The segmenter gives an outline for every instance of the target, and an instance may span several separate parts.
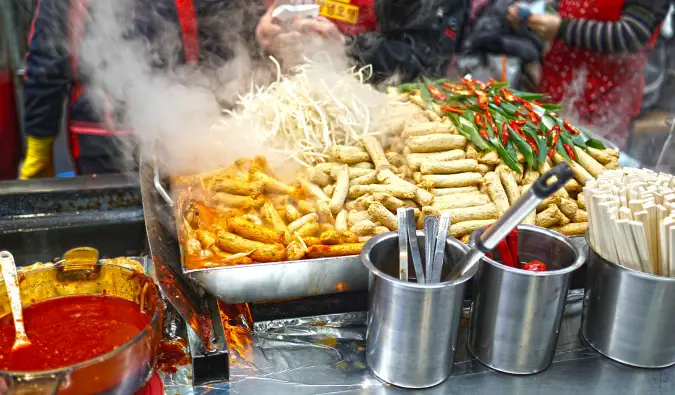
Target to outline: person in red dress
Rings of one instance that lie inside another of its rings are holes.
[[[532,14],[527,19],[528,27],[546,40],[553,40],[550,51],[544,56],[542,66],[542,79],[538,90],[549,95],[553,101],[572,108],[582,123],[591,127],[593,131],[624,148],[631,127],[632,119],[639,114],[644,82],[644,71],[647,53],[655,41],[659,27],[668,12],[669,0],[560,0],[558,14]],[[509,8],[509,18],[513,23],[519,20],[517,6]]]

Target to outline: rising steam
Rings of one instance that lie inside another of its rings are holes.
[[[240,1],[211,1],[212,5],[196,10],[200,23],[200,47],[209,49],[201,55],[199,67],[184,65],[180,26],[174,21],[173,0],[168,8],[167,1],[133,0],[91,2],[89,13],[92,22],[82,42],[82,67],[90,79],[87,85],[92,93],[96,110],[102,113],[111,109],[119,114],[118,123],[136,132],[136,142],[143,151],[161,145],[159,160],[165,172],[172,175],[205,171],[228,164],[238,157],[264,154],[273,161],[286,159],[285,155],[275,154],[250,129],[255,122],[243,118],[228,123],[229,127],[211,128],[215,124],[222,124],[222,109],[231,107],[239,97],[258,85],[265,85],[277,77],[274,64],[262,54],[255,41],[253,33],[258,20],[264,11],[260,3]],[[325,74],[341,74],[348,64],[342,48],[315,37],[304,43],[302,56],[312,56],[312,49],[321,49],[322,53],[330,52],[331,56],[317,67],[325,70]],[[132,146],[120,143],[129,157],[134,150]]]

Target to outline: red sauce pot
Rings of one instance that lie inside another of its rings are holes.
[[[45,394],[131,394],[140,388],[152,375],[163,330],[164,307],[158,290],[150,278],[134,270],[119,266],[106,264],[68,263],[64,262],[51,267],[38,268],[19,275],[22,302],[27,313],[24,317],[29,337],[31,330],[31,323],[30,312],[43,312],[41,317],[53,322],[54,314],[48,314],[51,308],[60,308],[65,312],[82,311],[81,318],[84,322],[95,313],[96,319],[90,318],[92,332],[105,326],[107,317],[115,321],[109,324],[111,328],[126,325],[127,340],[118,346],[100,349],[93,358],[72,363],[72,354],[90,355],[92,343],[86,332],[86,324],[71,325],[53,328],[50,332],[43,331],[41,341],[49,343],[49,336],[54,336],[54,345],[68,349],[71,364],[67,366],[59,366],[58,362],[43,365],[30,363],[19,366],[32,366],[30,371],[18,371],[0,370],[0,393]],[[5,287],[0,280],[0,324],[9,318],[10,308]],[[104,312],[94,312],[97,301],[108,302],[99,304]],[[50,366],[49,370],[33,370],[37,366]],[[128,325],[136,325],[137,330],[130,330]],[[139,317],[144,317],[140,325]],[[131,322],[125,322],[127,316]]]

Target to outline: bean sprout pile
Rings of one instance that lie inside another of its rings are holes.
[[[321,63],[311,62],[295,67],[289,76],[282,75],[279,64],[275,59],[271,58],[277,67],[277,80],[270,85],[262,87],[254,86],[250,92],[238,98],[237,109],[225,111],[226,115],[216,127],[229,128],[230,122],[244,123],[257,140],[304,166],[310,167],[329,158],[328,149],[334,145],[353,145],[362,134],[374,134],[375,123],[386,102],[386,95],[376,91],[365,83],[372,75],[372,67],[352,68],[343,72],[336,72],[332,66]]]

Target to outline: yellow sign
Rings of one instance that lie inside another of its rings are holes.
[[[359,7],[338,1],[330,0],[317,0],[316,3],[320,5],[320,15],[330,19],[338,20],[352,24],[357,24],[359,12]]]

